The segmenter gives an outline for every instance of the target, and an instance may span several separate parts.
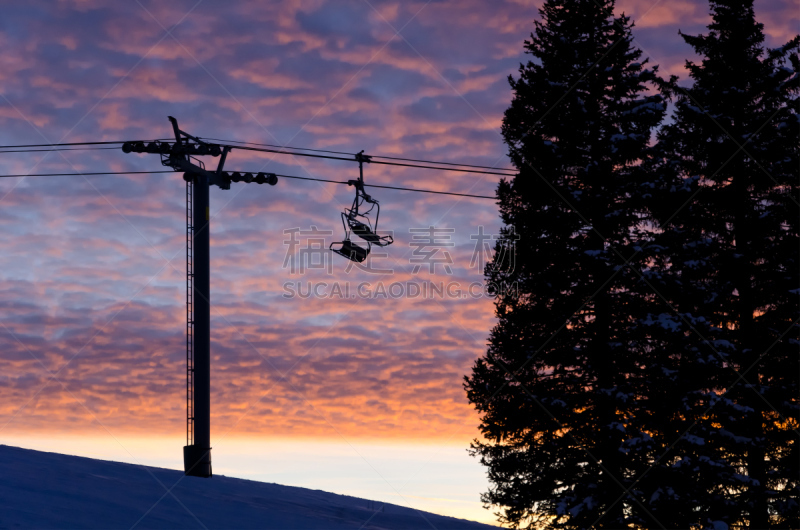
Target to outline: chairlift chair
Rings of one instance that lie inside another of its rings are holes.
[[[380,206],[378,201],[365,192],[363,177],[363,162],[370,162],[370,157],[363,154],[363,150],[356,155],[356,159],[359,163],[360,176],[358,180],[349,180],[348,184],[356,187],[356,195],[350,208],[346,208],[341,215],[345,234],[344,241],[332,243],[329,248],[334,252],[356,262],[363,262],[370,253],[372,245],[384,247],[394,243],[391,235],[378,235],[377,231],[380,211]],[[355,234],[367,243],[366,249],[350,240],[351,234]],[[374,223],[369,219],[374,210]],[[369,207],[365,212],[363,208],[369,203]]]
[[[358,245],[346,238],[346,239],[340,242],[331,243],[330,250],[352,261],[360,263],[365,261],[370,251],[369,245],[365,248]],[[335,245],[339,245],[339,248],[334,248]]]

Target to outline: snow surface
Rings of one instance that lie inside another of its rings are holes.
[[[479,523],[417,511],[410,508],[315,490],[232,478],[216,475],[210,479],[186,477],[179,471],[42,452],[0,445],[0,466],[3,476],[0,486],[0,528],[100,528],[104,529],[189,528],[335,529],[487,529],[493,527]]]

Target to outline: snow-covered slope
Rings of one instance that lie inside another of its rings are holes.
[[[314,490],[217,476],[210,479],[186,477],[179,471],[126,464],[30,450],[0,445],[0,528],[100,528],[105,529],[188,528],[337,529],[487,529],[492,527],[474,522],[445,517],[394,505]]]

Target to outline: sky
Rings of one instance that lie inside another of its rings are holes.
[[[342,239],[340,212],[353,201],[353,187],[283,178],[276,186],[234,183],[229,190],[211,189],[212,439],[215,472],[377,498],[446,514],[491,521],[478,496],[488,485],[481,466],[465,452],[478,433],[479,418],[466,399],[461,381],[483,352],[494,320],[492,300],[481,293],[482,263],[490,257],[477,234],[497,235],[501,223],[493,200],[376,189],[369,190],[381,205],[380,229],[393,231],[395,243],[375,253],[369,271],[352,268],[344,258],[313,249]],[[107,2],[96,0],[4,2],[0,28],[0,145],[169,138],[168,114],[177,118],[183,130],[202,137],[509,168],[499,125],[512,96],[506,79],[517,72],[540,2],[320,0],[259,2],[175,1]],[[139,175],[7,178],[0,180],[0,357],[0,443],[179,468],[185,436],[185,184],[179,173]],[[709,21],[706,1],[623,0],[615,8],[634,19],[634,42],[661,72],[687,78],[683,62],[695,57],[677,33],[698,34]],[[162,170],[157,156],[102,150],[2,154],[0,175]],[[498,177],[366,164],[365,183],[493,196]],[[233,150],[225,168],[337,180],[357,178],[355,163]],[[765,26],[768,46],[779,46],[800,30],[800,3],[796,0],[756,0],[756,16]],[[431,285],[446,290],[431,296]]]

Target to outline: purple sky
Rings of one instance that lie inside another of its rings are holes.
[[[0,24],[0,145],[169,137],[168,114],[177,117],[184,131],[207,137],[509,167],[499,130],[511,94],[506,78],[517,71],[539,2],[512,1],[408,2],[382,1],[168,2],[6,1]],[[374,265],[394,273],[345,272],[346,260],[332,256],[332,270],[294,271],[283,267],[287,257],[286,230],[332,230],[325,244],[341,237],[339,213],[352,199],[352,187],[282,179],[276,187],[236,184],[227,192],[212,188],[212,434],[349,439],[403,439],[465,444],[477,435],[478,417],[467,403],[460,381],[483,351],[493,320],[493,306],[488,298],[284,299],[286,282],[350,284],[458,282],[462,290],[483,277],[471,261],[478,229],[495,235],[500,225],[494,201],[373,189],[381,204],[381,228],[395,231],[395,244]],[[0,349],[5,367],[0,382],[0,428],[4,433],[101,433],[107,431],[179,435],[184,430],[184,183],[179,174],[6,179],[0,180],[0,312]],[[693,55],[677,32],[700,33],[709,19],[707,2],[681,0],[625,0],[616,6],[635,20],[635,42],[663,72],[685,76],[683,61]],[[2,154],[2,174],[162,169],[156,156],[100,150]],[[365,168],[366,182],[493,196],[496,177],[372,165]],[[233,151],[226,167],[341,180],[357,177],[355,164]],[[440,265],[414,273],[413,227],[452,229],[450,252],[452,275]],[[797,0],[757,0],[756,13],[768,33],[767,45],[778,46],[797,32],[800,19]]]

